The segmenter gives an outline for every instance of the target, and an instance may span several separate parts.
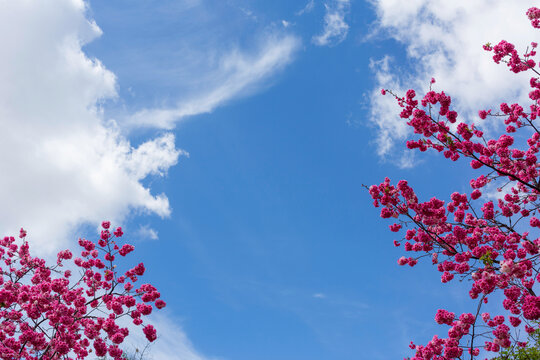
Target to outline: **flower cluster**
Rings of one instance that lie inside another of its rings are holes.
[[[78,240],[82,250],[79,257],[74,258],[70,250],[59,251],[55,266],[48,266],[44,260],[30,255],[26,231],[21,229],[18,241],[13,237],[5,237],[0,242],[0,359],[52,360],[57,359],[83,359],[93,352],[100,357],[108,355],[117,360],[122,359],[122,351],[119,346],[129,334],[129,330],[116,324],[118,319],[126,316],[131,317],[135,325],[143,325],[142,316],[151,314],[153,307],[162,308],[165,304],[154,286],[147,283],[135,288],[134,284],[145,271],[143,263],[121,274],[114,263],[116,255],[125,256],[134,249],[132,245],[119,245],[122,229],[118,227],[111,235],[109,222],[103,222],[101,236],[97,243],[84,239]],[[145,325],[143,331],[149,341],[156,340],[156,331],[152,325]],[[62,270],[71,259],[78,270]]]
[[[540,228],[540,163],[537,158],[540,147],[540,131],[536,121],[540,113],[540,74],[532,57],[536,55],[537,43],[531,43],[531,50],[520,56],[512,43],[503,40],[494,46],[484,44],[484,49],[493,53],[495,63],[506,62],[511,72],[533,71],[529,84],[529,106],[503,103],[499,105],[500,111],[479,110],[479,119],[502,118],[507,128],[498,138],[489,138],[473,123],[458,121],[458,113],[452,109],[452,99],[448,94],[431,90],[418,99],[415,90],[408,90],[403,98],[386,89],[381,92],[395,97],[402,109],[400,115],[419,137],[407,142],[407,148],[423,151],[433,149],[452,161],[467,159],[471,167],[482,173],[470,180],[471,191],[464,193],[453,192],[447,201],[435,198],[422,202],[408,183],[403,179],[394,186],[388,178],[378,185],[373,185],[368,189],[375,206],[381,208],[380,217],[387,219],[397,219],[389,228],[394,232],[404,231],[404,238],[393,243],[413,255],[398,259],[398,264],[414,266],[421,257],[429,256],[441,274],[441,282],[446,283],[457,277],[470,280],[469,298],[479,301],[476,313],[455,314],[442,309],[436,313],[435,322],[450,326],[447,338],[435,337],[426,345],[410,345],[416,352],[414,359],[460,359],[465,352],[472,358],[479,355],[481,346],[488,351],[496,352],[514,345],[526,346],[511,329],[523,329],[529,334],[539,330],[540,310],[540,297],[535,292],[540,279],[540,233],[534,228]],[[500,315],[481,313],[481,308],[496,291],[501,291],[504,296]],[[535,28],[540,28],[540,8],[531,8],[526,13]],[[488,185],[497,187],[501,195],[495,200],[485,197]]]

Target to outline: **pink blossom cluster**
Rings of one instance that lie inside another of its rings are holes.
[[[111,235],[109,222],[103,222],[101,236],[97,243],[82,238],[78,241],[83,251],[73,261],[78,270],[76,275],[71,271],[62,269],[67,262],[72,260],[74,254],[69,250],[60,251],[57,255],[57,263],[52,266],[46,264],[45,260],[30,255],[25,230],[21,229],[19,236],[21,244],[13,237],[5,237],[0,242],[0,359],[46,360],[61,359],[84,359],[93,353],[100,357],[108,355],[116,360],[122,359],[122,351],[119,346],[129,334],[129,329],[117,325],[117,320],[126,316],[131,317],[135,325],[143,325],[142,316],[149,315],[154,307],[161,308],[165,305],[154,285],[144,284],[136,288],[134,284],[145,271],[143,263],[121,274],[114,262],[116,255],[125,256],[134,249],[132,245],[119,245],[122,229],[118,227]],[[149,341],[156,340],[156,331],[152,325],[145,325],[143,331]]]
[[[526,13],[531,22],[531,25],[535,28],[540,28],[540,9],[536,8],[537,7],[533,7],[529,9],[528,9],[527,13]]]
[[[404,179],[393,185],[387,177],[382,183],[368,187],[374,206],[381,208],[380,217],[396,221],[389,226],[392,232],[403,232],[403,239],[394,241],[394,246],[401,246],[412,255],[399,257],[398,264],[413,266],[424,256],[429,256],[441,275],[441,282],[446,283],[456,278],[470,280],[469,297],[478,301],[476,312],[458,315],[440,308],[435,317],[435,321],[450,327],[447,337],[435,337],[425,345],[410,345],[417,351],[413,360],[458,359],[465,353],[472,358],[479,355],[481,346],[488,351],[496,352],[514,345],[527,346],[512,329],[524,329],[528,334],[538,330],[540,317],[540,298],[537,294],[540,276],[540,163],[537,158],[540,147],[540,128],[536,122],[540,112],[540,73],[534,60],[537,44],[531,43],[531,50],[520,56],[512,43],[503,40],[494,46],[484,44],[484,49],[492,52],[495,63],[505,62],[513,73],[530,71],[534,73],[528,84],[530,103],[526,105],[501,103],[498,111],[480,110],[478,115],[481,120],[501,118],[507,128],[499,137],[489,138],[472,122],[459,121],[450,96],[432,89],[419,99],[414,90],[408,90],[403,98],[386,89],[380,93],[393,95],[402,109],[400,115],[414,131],[417,137],[406,142],[408,148],[423,151],[432,149],[453,161],[465,158],[473,169],[481,173],[470,181],[471,191],[463,193],[455,192],[445,201],[434,197],[427,201],[420,201],[414,190]],[[481,308],[496,291],[504,295],[500,314],[481,313]],[[535,28],[540,28],[540,8],[531,8],[526,13]],[[496,187],[501,194],[496,200],[486,199],[487,185]]]

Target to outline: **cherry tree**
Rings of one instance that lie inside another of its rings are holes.
[[[421,151],[434,150],[450,161],[468,161],[478,174],[470,181],[471,192],[464,193],[454,192],[447,201],[434,197],[427,201],[421,201],[411,186],[404,179],[393,185],[387,177],[381,184],[368,187],[375,206],[381,208],[380,217],[396,221],[390,227],[390,231],[403,233],[403,239],[394,241],[395,246],[401,246],[412,255],[398,258],[398,264],[415,266],[420,258],[429,257],[441,275],[441,282],[446,283],[457,277],[470,280],[469,298],[477,300],[477,304],[470,313],[456,314],[445,309],[438,309],[434,320],[439,324],[449,326],[446,337],[435,336],[426,345],[409,345],[416,352],[412,360],[429,359],[477,359],[482,349],[502,358],[518,358],[535,344],[527,343],[527,333],[534,338],[540,329],[540,299],[538,285],[540,281],[540,166],[537,155],[540,149],[540,73],[535,60],[537,44],[533,42],[521,55],[512,43],[502,40],[497,45],[485,44],[484,49],[491,53],[496,64],[504,63],[512,73],[531,72],[529,104],[503,103],[496,109],[480,109],[477,121],[504,121],[505,131],[497,137],[488,137],[476,124],[460,121],[449,95],[433,90],[435,79],[431,81],[430,90],[420,98],[412,88],[403,97],[387,89],[381,90],[382,95],[393,95],[402,109],[400,116],[414,131],[416,138],[407,141],[407,148]],[[483,306],[497,293],[501,293],[503,299],[499,313],[483,312]],[[526,13],[533,27],[540,29],[540,8],[530,8]],[[492,196],[490,189],[497,189],[498,196]]]
[[[156,288],[150,284],[135,285],[146,269],[141,263],[121,273],[116,263],[119,256],[124,257],[134,250],[134,246],[120,241],[123,234],[120,226],[111,233],[109,222],[103,222],[100,239],[96,242],[79,238],[80,256],[74,257],[70,250],[59,251],[56,264],[48,265],[44,259],[31,256],[25,230],[21,229],[18,241],[13,237],[6,237],[0,240],[0,359],[48,360],[59,359],[79,359],[109,356],[115,360],[123,359],[123,352],[119,346],[129,334],[129,329],[119,325],[119,319],[126,317],[136,326],[143,326],[142,331],[151,343],[157,338],[156,330],[152,325],[143,323],[142,317],[150,314],[154,307],[160,309],[166,305]]]

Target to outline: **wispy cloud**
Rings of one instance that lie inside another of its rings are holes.
[[[537,36],[524,15],[531,2],[521,0],[512,2],[502,1],[464,1],[424,0],[412,1],[382,0],[372,2],[378,16],[376,32],[368,38],[380,41],[382,35],[395,39],[406,49],[407,59],[392,58],[390,54],[381,60],[371,62],[377,85],[370,95],[371,111],[371,120],[378,130],[376,142],[379,155],[384,158],[394,160],[404,167],[413,165],[409,154],[404,157],[402,151],[395,151],[394,144],[409,137],[411,132],[399,115],[395,102],[388,95],[384,97],[380,94],[380,88],[391,88],[400,93],[413,87],[420,92],[427,89],[431,76],[437,80],[434,88],[444,91],[451,96],[461,118],[476,121],[478,109],[497,107],[504,99],[512,102],[527,98],[527,74],[511,74],[504,66],[494,64],[491,55],[482,50],[482,45],[488,42],[497,42],[503,39],[513,42],[524,51],[528,41],[534,40]]]
[[[300,16],[306,13],[307,13],[311,12],[314,8],[315,4],[315,1],[313,0],[309,0],[307,4],[300,10],[297,12],[296,13],[297,16]]]
[[[213,76],[214,81],[196,96],[178,102],[177,106],[169,108],[144,109],[134,114],[127,122],[130,127],[151,127],[165,129],[172,129],[176,122],[190,116],[209,112],[233,99],[253,93],[270,82],[271,78],[293,60],[294,56],[300,45],[299,37],[289,35],[269,36],[261,43],[259,49],[254,53],[237,50],[230,52],[223,57]]]
[[[157,240],[158,238],[158,232],[154,229],[152,228],[148,225],[141,225],[137,231],[137,233],[142,239]]]
[[[390,56],[386,56],[378,61],[370,60],[370,69],[375,75],[375,80],[378,85],[369,95],[370,101],[370,122],[374,127],[377,134],[374,140],[378,155],[382,158],[386,158],[392,154],[392,160],[396,162],[401,168],[409,168],[413,166],[414,162],[414,153],[404,148],[398,150],[394,149],[394,143],[398,141],[404,141],[410,134],[407,124],[398,115],[401,110],[393,97],[389,95],[381,96],[380,88],[391,89],[397,93],[405,92],[399,80],[392,72],[394,64],[393,60]]]
[[[253,20],[253,21],[257,21],[258,20],[257,17],[252,10],[246,8],[240,7],[239,6],[239,10],[247,17]]]
[[[313,43],[320,46],[335,45],[344,41],[348,33],[349,27],[345,20],[345,18],[350,9],[350,0],[334,0],[330,3],[325,3],[325,8],[326,10],[324,18],[324,27],[322,33],[312,38]]]
[[[149,316],[148,320],[157,330],[158,337],[155,342],[150,343],[144,358],[151,360],[218,360],[219,358],[206,356],[197,351],[187,336],[181,325],[177,322],[180,320],[174,318],[173,314],[167,308]],[[129,318],[122,318],[120,323],[129,329],[130,333],[121,347],[129,354],[138,349],[140,352],[148,342],[140,327],[133,325]]]

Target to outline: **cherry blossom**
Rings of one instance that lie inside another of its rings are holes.
[[[527,345],[512,328],[519,328],[531,333],[539,329],[540,311],[540,298],[537,294],[540,280],[540,232],[535,228],[540,228],[540,163],[537,155],[540,149],[540,131],[536,121],[540,114],[540,73],[534,60],[537,44],[533,42],[521,56],[513,44],[503,40],[496,45],[486,44],[483,49],[491,53],[495,63],[503,63],[514,73],[531,72],[529,104],[501,103],[497,109],[479,109],[478,121],[503,121],[506,130],[497,137],[487,137],[474,122],[463,122],[454,108],[450,94],[432,89],[433,78],[428,92],[419,98],[412,88],[402,97],[385,88],[380,94],[394,97],[402,109],[400,116],[414,131],[417,137],[406,142],[407,148],[424,152],[431,148],[451,161],[465,160],[479,174],[469,181],[471,191],[463,193],[453,192],[446,201],[435,197],[423,201],[405,179],[393,184],[387,177],[382,183],[368,187],[374,206],[381,208],[380,217],[397,221],[390,225],[391,231],[403,234],[402,240],[394,240],[395,246],[401,246],[412,255],[398,258],[398,264],[413,266],[423,257],[429,256],[441,275],[442,284],[456,279],[469,280],[468,296],[478,302],[470,313],[458,314],[442,309],[436,311],[435,320],[438,324],[449,326],[448,337],[435,337],[425,345],[410,344],[415,353],[413,360],[474,358],[480,355],[480,349],[495,353],[514,345],[523,347]],[[481,313],[482,306],[498,291],[504,295],[499,314]],[[533,27],[540,28],[540,8],[531,8],[526,13]],[[495,200],[485,195],[492,187],[501,192],[501,197]]]

